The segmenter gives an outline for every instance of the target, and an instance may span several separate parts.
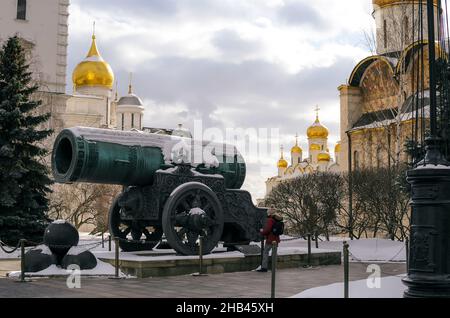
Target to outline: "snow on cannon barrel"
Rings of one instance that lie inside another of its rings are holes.
[[[207,254],[221,241],[227,246],[246,245],[253,241],[259,241],[259,229],[263,226],[268,210],[255,207],[248,192],[240,189],[245,180],[246,166],[241,155],[234,146],[174,136],[155,134],[137,131],[121,131],[80,127],[69,128],[63,130],[56,138],[52,155],[52,170],[56,181],[62,183],[83,182],[124,185],[124,190],[112,204],[109,215],[109,228],[111,235],[119,239],[120,248],[125,251],[150,250],[160,242],[163,234],[172,248],[182,255],[197,255],[199,250],[199,236],[203,237],[202,253]]]
[[[191,158],[185,158],[194,166],[196,171],[205,174],[220,174],[224,177],[227,188],[234,189],[240,189],[245,179],[246,169],[245,162],[235,147],[224,144],[213,144],[206,142],[198,143],[191,139],[173,136],[154,134],[137,131],[122,131],[81,127],[65,129],[56,137],[53,149],[52,162],[52,170],[56,181],[62,183],[82,182],[139,186],[152,184],[156,170],[169,168],[180,159],[180,153],[189,152]]]

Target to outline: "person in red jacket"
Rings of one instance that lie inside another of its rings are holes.
[[[269,252],[271,251],[273,246],[273,242],[280,243],[280,239],[279,235],[272,234],[272,230],[275,220],[282,221],[283,219],[277,212],[275,209],[272,208],[268,210],[268,217],[265,225],[263,229],[260,229],[260,232],[266,239],[265,245],[263,253],[263,258],[261,267],[255,271],[262,272],[267,272],[269,256]]]

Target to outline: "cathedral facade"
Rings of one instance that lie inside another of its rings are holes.
[[[376,25],[376,34],[374,38],[376,52],[358,63],[350,74],[348,82],[339,87],[341,120],[340,125],[341,150],[340,155],[342,171],[368,168],[385,167],[407,162],[409,158],[405,151],[405,144],[411,138],[415,123],[413,114],[415,101],[414,92],[423,85],[425,92],[418,103],[422,105],[424,117],[429,116],[429,98],[427,94],[428,72],[428,50],[421,56],[418,49],[429,45],[427,40],[426,1],[421,2],[408,0],[373,0],[373,15]],[[421,14],[425,17],[424,28],[424,39],[419,41],[419,22]],[[417,71],[417,65],[423,66],[424,71]],[[436,18],[438,8],[435,0]],[[419,77],[424,85],[418,82]]]
[[[305,157],[303,151],[298,142],[298,136],[296,136],[296,141],[290,152],[290,163],[286,160],[282,147],[280,158],[277,163],[278,173],[276,176],[269,178],[266,182],[266,195],[270,194],[273,188],[277,186],[281,182],[315,172],[338,172],[341,170],[340,165],[340,143],[336,144],[334,149],[335,157],[334,161],[331,156],[328,144],[329,129],[319,121],[319,115],[317,110],[316,121],[307,129],[308,147],[308,155]]]

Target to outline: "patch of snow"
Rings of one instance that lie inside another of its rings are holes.
[[[209,169],[209,168],[214,167],[216,168],[219,167],[219,161],[215,155],[211,152],[210,152],[205,149],[204,153],[203,160],[205,164],[205,167]]]
[[[368,280],[364,279],[364,280],[353,281],[349,283],[349,298],[403,298],[403,294],[407,287],[401,281],[405,274],[401,275],[381,278],[380,283],[380,288],[368,288]],[[328,285],[309,289],[293,296],[289,298],[344,298],[344,283],[336,283]]]
[[[346,241],[349,245],[350,257],[351,261],[357,262],[361,261],[366,262],[406,262],[406,248],[404,242],[395,241],[384,239],[368,239],[352,240],[337,238],[329,241],[319,241],[319,249],[322,249],[338,251],[343,251],[343,241]],[[297,240],[281,241],[279,249],[287,247],[298,248],[298,247],[307,248],[307,241],[302,239]],[[312,251],[316,250],[315,245],[315,241],[311,242]]]
[[[195,141],[190,138],[133,131],[108,130],[81,126],[79,127],[67,128],[66,131],[70,131],[75,137],[80,137],[86,140],[104,142],[129,146],[135,146],[159,148],[161,150],[166,164],[171,164],[174,150],[179,150],[180,145],[191,154],[194,154],[194,159],[200,160],[190,160],[192,165],[195,166],[201,163],[205,163],[204,148],[206,147],[213,148],[217,156],[224,154],[232,158],[239,153],[235,146],[205,141]],[[208,163],[211,163],[209,159],[208,157]]]
[[[440,165],[428,164],[426,165],[421,165],[416,167],[416,169],[450,169],[450,166]]]
[[[201,209],[197,207],[196,208],[192,208],[189,212],[190,215],[204,215],[205,213],[206,212]]]
[[[33,250],[41,250],[41,254],[52,255],[52,253],[50,249],[45,245],[39,245],[32,249]]]
[[[60,219],[58,220],[56,220],[51,223],[53,224],[63,224],[68,223],[68,221]]]
[[[172,147],[171,152],[171,157],[172,161],[176,164],[186,164],[191,163],[191,150],[192,152],[191,146],[187,144],[185,140],[181,139],[177,144]]]
[[[110,264],[97,260],[97,265],[94,269],[88,270],[80,270],[80,274],[83,276],[104,276],[109,275],[107,276],[115,275],[115,267]],[[26,276],[67,276],[73,274],[73,271],[64,269],[55,265],[52,265],[46,269],[39,272],[33,273],[26,273]],[[9,272],[8,277],[19,277],[21,273],[20,271]],[[125,273],[119,272],[120,277],[126,277]]]
[[[83,246],[72,246],[67,253],[67,255],[78,255],[88,250],[89,249]]]
[[[295,247],[279,247],[277,250],[277,255],[292,255],[305,254],[309,253],[307,248]],[[326,253],[333,252],[339,252],[335,250],[325,249],[321,249],[323,248],[318,249],[312,248],[311,251],[312,254]]]

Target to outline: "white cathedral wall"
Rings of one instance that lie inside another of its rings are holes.
[[[26,20],[17,20],[17,0],[0,0],[0,42],[4,42],[7,38],[16,34],[25,40],[33,44],[31,64],[35,78],[41,82],[41,90],[50,92],[61,93],[65,93],[66,81],[67,55],[68,33],[68,12],[69,0],[27,0]]]
[[[69,98],[67,102],[66,112],[64,116],[65,120],[65,127],[81,126],[96,127],[101,127],[106,124],[106,115],[109,108],[107,104],[108,100],[104,98],[93,96],[80,96],[74,95]]]
[[[76,87],[75,89],[75,93],[79,95],[95,96],[111,98],[112,94],[112,90],[106,87],[98,86],[83,86],[81,87]]]

